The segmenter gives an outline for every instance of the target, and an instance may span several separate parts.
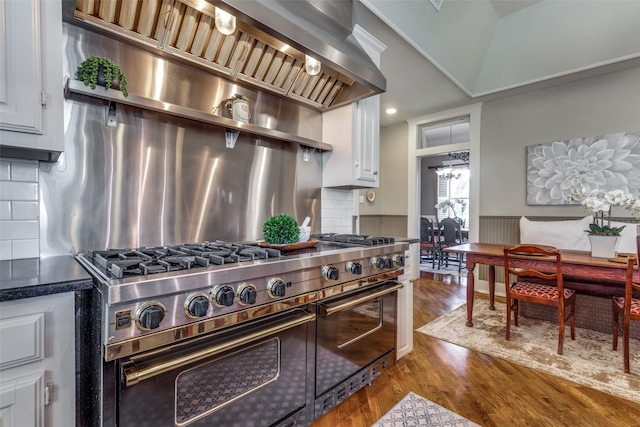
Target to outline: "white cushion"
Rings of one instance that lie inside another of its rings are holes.
[[[552,246],[559,249],[590,251],[591,247],[585,230],[589,230],[589,224],[593,223],[593,216],[588,216],[584,218],[577,220],[547,221],[532,221],[523,216],[520,220],[520,243],[527,243]]]
[[[637,251],[637,245],[636,240],[637,232],[635,223],[629,223],[611,221],[611,227],[618,227],[625,226],[621,233],[621,237],[618,244],[617,252],[622,253],[630,253],[635,254]]]

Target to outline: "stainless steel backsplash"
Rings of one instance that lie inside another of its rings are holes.
[[[117,127],[106,127],[107,103],[99,99],[76,95],[65,101],[65,150],[58,163],[40,163],[40,198],[41,256],[101,249],[162,245],[210,240],[244,241],[262,239],[262,224],[271,215],[285,213],[294,216],[300,223],[307,216],[311,217],[312,232],[320,232],[320,198],[322,158],[319,154],[312,155],[310,161],[303,161],[303,149],[296,143],[254,137],[241,132],[234,149],[226,148],[224,128],[117,104]],[[251,101],[252,123],[317,140],[321,139],[321,117],[320,113],[250,88],[237,87],[234,83],[199,70],[64,23],[65,47],[64,51],[65,75],[71,77],[82,60],[92,55],[108,56],[120,64],[127,76],[130,93],[209,111],[236,92],[247,95]]]

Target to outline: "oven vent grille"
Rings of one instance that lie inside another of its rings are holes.
[[[222,74],[232,76],[256,86],[294,99],[321,111],[328,109],[337,98],[341,90],[353,84],[354,80],[326,66],[315,77],[306,73],[304,66],[304,54],[280,41],[238,20],[238,29],[233,35],[223,35],[214,26],[215,7],[209,3],[186,0],[132,0],[125,2],[109,0],[77,0],[73,18],[108,31],[120,38],[162,50]]]

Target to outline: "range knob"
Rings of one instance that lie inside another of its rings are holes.
[[[392,259],[388,257],[384,257],[384,267],[387,268],[393,268],[393,261]]]
[[[148,302],[139,308],[136,318],[136,323],[139,328],[143,330],[149,330],[158,328],[165,316],[166,310],[164,306],[158,302]]]
[[[282,279],[278,278],[272,278],[268,284],[268,292],[271,297],[274,298],[285,297],[285,292],[286,284]]]
[[[346,263],[346,271],[351,273],[354,274],[362,274],[362,266],[360,262],[350,261]]]
[[[235,293],[233,287],[229,285],[219,285],[214,291],[213,302],[220,307],[229,306],[233,305],[235,297]]]
[[[371,259],[372,265],[372,266],[378,269],[382,269],[385,268],[386,264],[386,259],[389,259],[386,257],[375,257]]]
[[[248,283],[243,283],[238,290],[237,296],[240,303],[244,305],[255,304],[257,295],[256,287],[252,284]]]
[[[209,306],[209,300],[206,294],[200,293],[195,293],[190,295],[187,299],[185,303],[185,312],[188,317],[195,318],[202,317],[206,316]]]
[[[335,266],[331,265],[325,265],[323,268],[322,273],[323,277],[329,280],[338,280],[339,276],[339,271]]]
[[[393,256],[393,261],[396,266],[401,267],[405,265],[404,261],[404,256],[399,254]]]

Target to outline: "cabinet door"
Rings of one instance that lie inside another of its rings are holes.
[[[5,427],[42,427],[44,418],[44,407],[43,403],[44,387],[44,373],[39,373],[18,378],[11,380],[3,380],[0,384],[0,426]]]
[[[397,346],[396,358],[398,360],[412,351],[413,347],[413,282],[419,278],[419,243],[411,243],[409,248],[405,253],[405,259],[404,274],[397,279],[405,286],[398,291]]]
[[[5,156],[35,160],[56,161],[64,148],[63,91],[62,62],[63,53],[62,20],[62,9],[60,0],[0,0],[0,148]]]
[[[0,32],[5,36],[0,39],[0,129],[23,132],[42,134],[43,128],[43,115],[41,102],[42,82],[40,57],[41,58],[40,2],[36,1],[24,0],[20,1],[10,0],[0,0]]]
[[[379,166],[379,96],[377,95],[365,99],[358,102],[357,113],[357,123],[355,127],[356,133],[355,137],[357,154],[356,155],[357,162],[356,175],[356,180],[363,184],[368,183],[377,183]]]

